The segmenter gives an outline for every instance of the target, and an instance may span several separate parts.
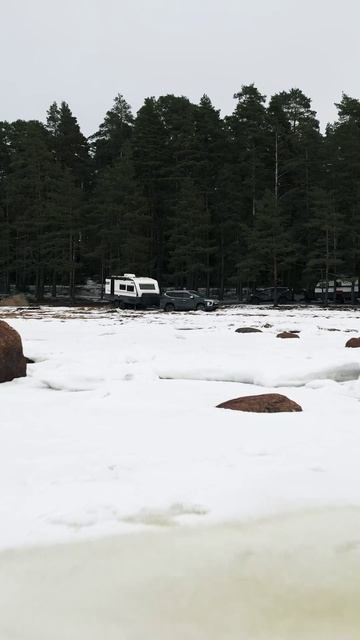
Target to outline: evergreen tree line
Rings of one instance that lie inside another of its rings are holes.
[[[272,284],[303,288],[340,273],[356,278],[360,272],[360,101],[344,94],[338,106],[338,119],[322,134],[310,99],[299,89],[286,90],[266,99],[253,84],[236,93],[234,113],[223,118],[205,94],[198,105],[175,95],[147,98],[135,117],[123,96],[118,95],[95,135],[86,139],[67,102],[51,104],[45,123],[30,121],[0,122],[0,291],[25,290],[34,285],[37,299],[43,298],[45,285],[56,296],[59,285],[67,285],[73,298],[76,285],[90,278],[102,283],[107,275],[132,272],[157,278],[162,286],[218,288],[220,297],[226,289]]]

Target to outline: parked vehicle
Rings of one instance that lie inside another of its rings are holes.
[[[167,312],[174,311],[187,311],[192,310],[211,311],[217,309],[220,301],[213,299],[205,298],[195,291],[191,290],[170,290],[163,293],[160,301],[160,305],[162,309]]]
[[[324,302],[326,299],[338,303],[352,302],[357,300],[359,296],[359,283],[358,279],[350,279],[340,275],[336,280],[332,280],[327,283],[325,281],[321,281],[316,284],[314,291],[314,299]]]
[[[286,287],[276,287],[276,301],[275,298],[275,287],[268,287],[266,288],[257,288],[247,297],[246,302],[253,304],[266,303],[274,303],[281,304],[293,301],[293,294],[292,290]]]
[[[154,307],[159,307],[160,301],[160,289],[157,281],[151,278],[145,277],[136,277],[135,274],[127,273],[123,275],[113,275],[105,280],[105,297],[121,308],[128,306],[141,308]]]

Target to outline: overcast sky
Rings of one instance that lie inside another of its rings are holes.
[[[45,120],[47,107],[54,101],[66,100],[87,136],[96,130],[117,93],[122,93],[135,112],[147,96],[171,93],[187,96],[197,103],[203,93],[207,93],[223,115],[232,112],[235,103],[232,96],[241,86],[253,82],[266,95],[298,86],[311,98],[322,124],[335,119],[336,113],[333,103],[340,99],[342,91],[360,99],[359,52],[360,0],[56,0],[0,0],[1,32],[0,45],[1,83],[0,120],[31,119]]]

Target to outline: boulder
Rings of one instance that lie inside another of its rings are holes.
[[[15,295],[6,297],[1,299],[0,302],[0,306],[6,306],[25,307],[29,306],[29,302],[24,294],[20,293]]]
[[[235,333],[257,333],[262,332],[260,329],[251,327],[243,327],[236,329]]]
[[[299,339],[299,335],[297,333],[286,331],[280,333],[275,337],[283,339],[288,339],[295,338]]]
[[[246,396],[230,400],[220,404],[216,408],[221,408],[247,412],[262,413],[294,412],[298,412],[302,411],[301,406],[283,395],[274,393],[275,394],[263,394],[250,396]]]
[[[360,337],[353,337],[347,341],[345,346],[349,348],[359,348],[360,346]]]
[[[23,351],[21,338],[17,331],[4,321],[0,321],[0,383],[10,381],[16,378],[26,376],[26,360],[23,354]]]

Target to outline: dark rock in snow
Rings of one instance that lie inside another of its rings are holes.
[[[246,396],[230,400],[220,404],[216,407],[246,412],[265,413],[292,412],[302,412],[302,407],[282,394],[273,394],[263,394],[251,396]]]
[[[0,300],[0,306],[23,307],[27,308],[29,306],[29,302],[24,294],[20,293],[12,296],[8,296]]]
[[[359,348],[360,346],[360,337],[356,337],[352,338],[347,341],[345,346],[349,348]]]
[[[4,321],[0,321],[0,383],[10,381],[16,378],[26,376],[26,360],[23,354],[23,351],[21,338],[17,331]]]

